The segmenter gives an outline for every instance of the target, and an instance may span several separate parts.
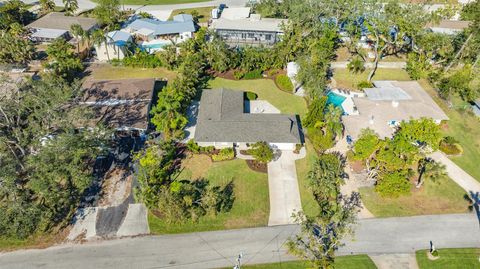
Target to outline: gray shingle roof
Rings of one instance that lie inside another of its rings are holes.
[[[84,31],[89,31],[97,25],[97,20],[92,18],[69,16],[65,16],[64,13],[56,12],[51,12],[26,26],[29,28],[34,28],[38,29],[42,28],[63,30],[70,31],[71,26],[74,24],[79,24]]]
[[[221,89],[219,90],[204,90],[201,97],[197,122],[194,138],[197,142],[237,142],[252,143],[260,141],[265,141],[271,143],[302,143],[299,124],[295,115],[273,114],[256,114],[244,113],[244,92]]]
[[[195,32],[195,27],[193,21],[160,21],[152,19],[137,19],[127,26],[135,31],[142,29],[148,29],[153,31],[155,35],[159,35],[174,34],[188,32]]]

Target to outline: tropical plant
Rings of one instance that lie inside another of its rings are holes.
[[[352,58],[352,60],[347,64],[347,68],[351,73],[355,74],[362,73],[364,70],[365,72],[365,64],[364,59],[357,55]]]
[[[77,41],[77,53],[80,53],[80,37],[83,37],[85,34],[83,29],[80,24],[73,24],[70,29],[72,34],[73,34]]]
[[[41,7],[42,13],[46,14],[47,13],[53,11],[55,8],[55,2],[52,0],[39,0],[39,3]]]
[[[65,41],[65,39],[57,39],[48,46],[46,51],[48,56],[47,62],[44,64],[47,69],[52,72],[56,75],[66,79],[66,80],[71,81],[82,71],[83,71],[84,67],[80,59],[75,55],[73,46]]]
[[[65,8],[65,14],[71,16],[73,16],[75,12],[78,8],[78,1],[76,0],[62,0],[63,3]]]
[[[434,181],[439,178],[447,176],[446,168],[445,165],[441,164],[430,158],[426,157],[421,159],[418,164],[418,168],[417,170],[419,175],[417,181],[416,188],[420,188],[426,180],[429,180]]]
[[[251,144],[251,149],[249,149],[249,154],[250,154],[254,157],[256,161],[263,163],[267,163],[273,160],[274,154],[273,156],[273,151],[269,145],[268,143],[261,141],[263,142],[257,142],[252,145]]]

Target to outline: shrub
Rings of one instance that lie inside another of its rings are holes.
[[[277,73],[278,75],[279,70],[275,69],[271,69],[267,71],[267,75],[270,77],[272,77],[276,75]]]
[[[225,149],[221,149],[217,154],[213,154],[211,157],[213,161],[218,162],[216,161],[221,161],[230,160],[234,158],[234,152],[233,148],[223,148]]]
[[[448,155],[459,155],[463,153],[463,149],[460,144],[456,143],[447,143],[446,141],[442,141],[440,144],[439,149],[443,152]]]
[[[303,146],[302,144],[296,144],[295,147],[294,153],[298,154],[299,152],[300,154],[300,151]]]
[[[259,97],[258,96],[256,93],[252,92],[245,92],[245,99],[250,101],[255,100]]]
[[[323,152],[330,148],[334,147],[334,134],[327,128],[324,133],[322,129],[314,127],[309,127],[307,130],[308,137],[309,137],[315,149],[320,152]]]
[[[287,76],[283,74],[281,74],[276,76],[275,81],[278,87],[282,90],[288,92],[292,92],[294,88],[294,86],[290,80],[291,79]]]
[[[193,153],[199,153],[201,148],[193,139],[190,139],[187,143],[186,145],[188,150],[189,150]]]
[[[251,149],[249,150],[249,154],[251,154],[257,161],[262,163],[266,163],[270,162],[273,158],[273,151],[268,144],[269,143],[263,142],[258,142],[254,144],[253,144]]]
[[[235,70],[233,73],[234,78],[238,80],[242,79],[244,77],[245,73],[244,71],[240,70]]]
[[[213,146],[208,146],[206,147],[200,147],[200,148],[199,152],[204,153],[212,153],[215,149],[215,147]]]
[[[262,70],[257,70],[259,69],[247,72],[243,75],[243,79],[256,79],[264,77],[262,76],[262,72],[263,74]]]
[[[382,197],[390,197],[395,198],[409,193],[411,185],[406,175],[403,171],[396,171],[398,172],[388,173],[383,175],[378,179],[376,184],[375,189]]]
[[[364,88],[369,88],[373,87],[373,84],[371,82],[367,81],[362,81],[357,84],[357,88],[361,90]]]

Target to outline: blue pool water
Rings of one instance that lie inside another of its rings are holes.
[[[158,49],[162,48],[168,44],[166,43],[159,43],[155,44],[151,44],[145,45],[141,45],[142,48],[151,49]]]
[[[337,107],[341,107],[341,105],[344,101],[346,98],[346,97],[336,94],[333,92],[329,92],[327,95],[327,104],[332,104]]]

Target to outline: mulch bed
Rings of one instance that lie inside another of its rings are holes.
[[[246,162],[249,168],[254,171],[262,173],[267,173],[268,171],[267,164],[258,162],[259,161],[253,160],[246,160]]]

